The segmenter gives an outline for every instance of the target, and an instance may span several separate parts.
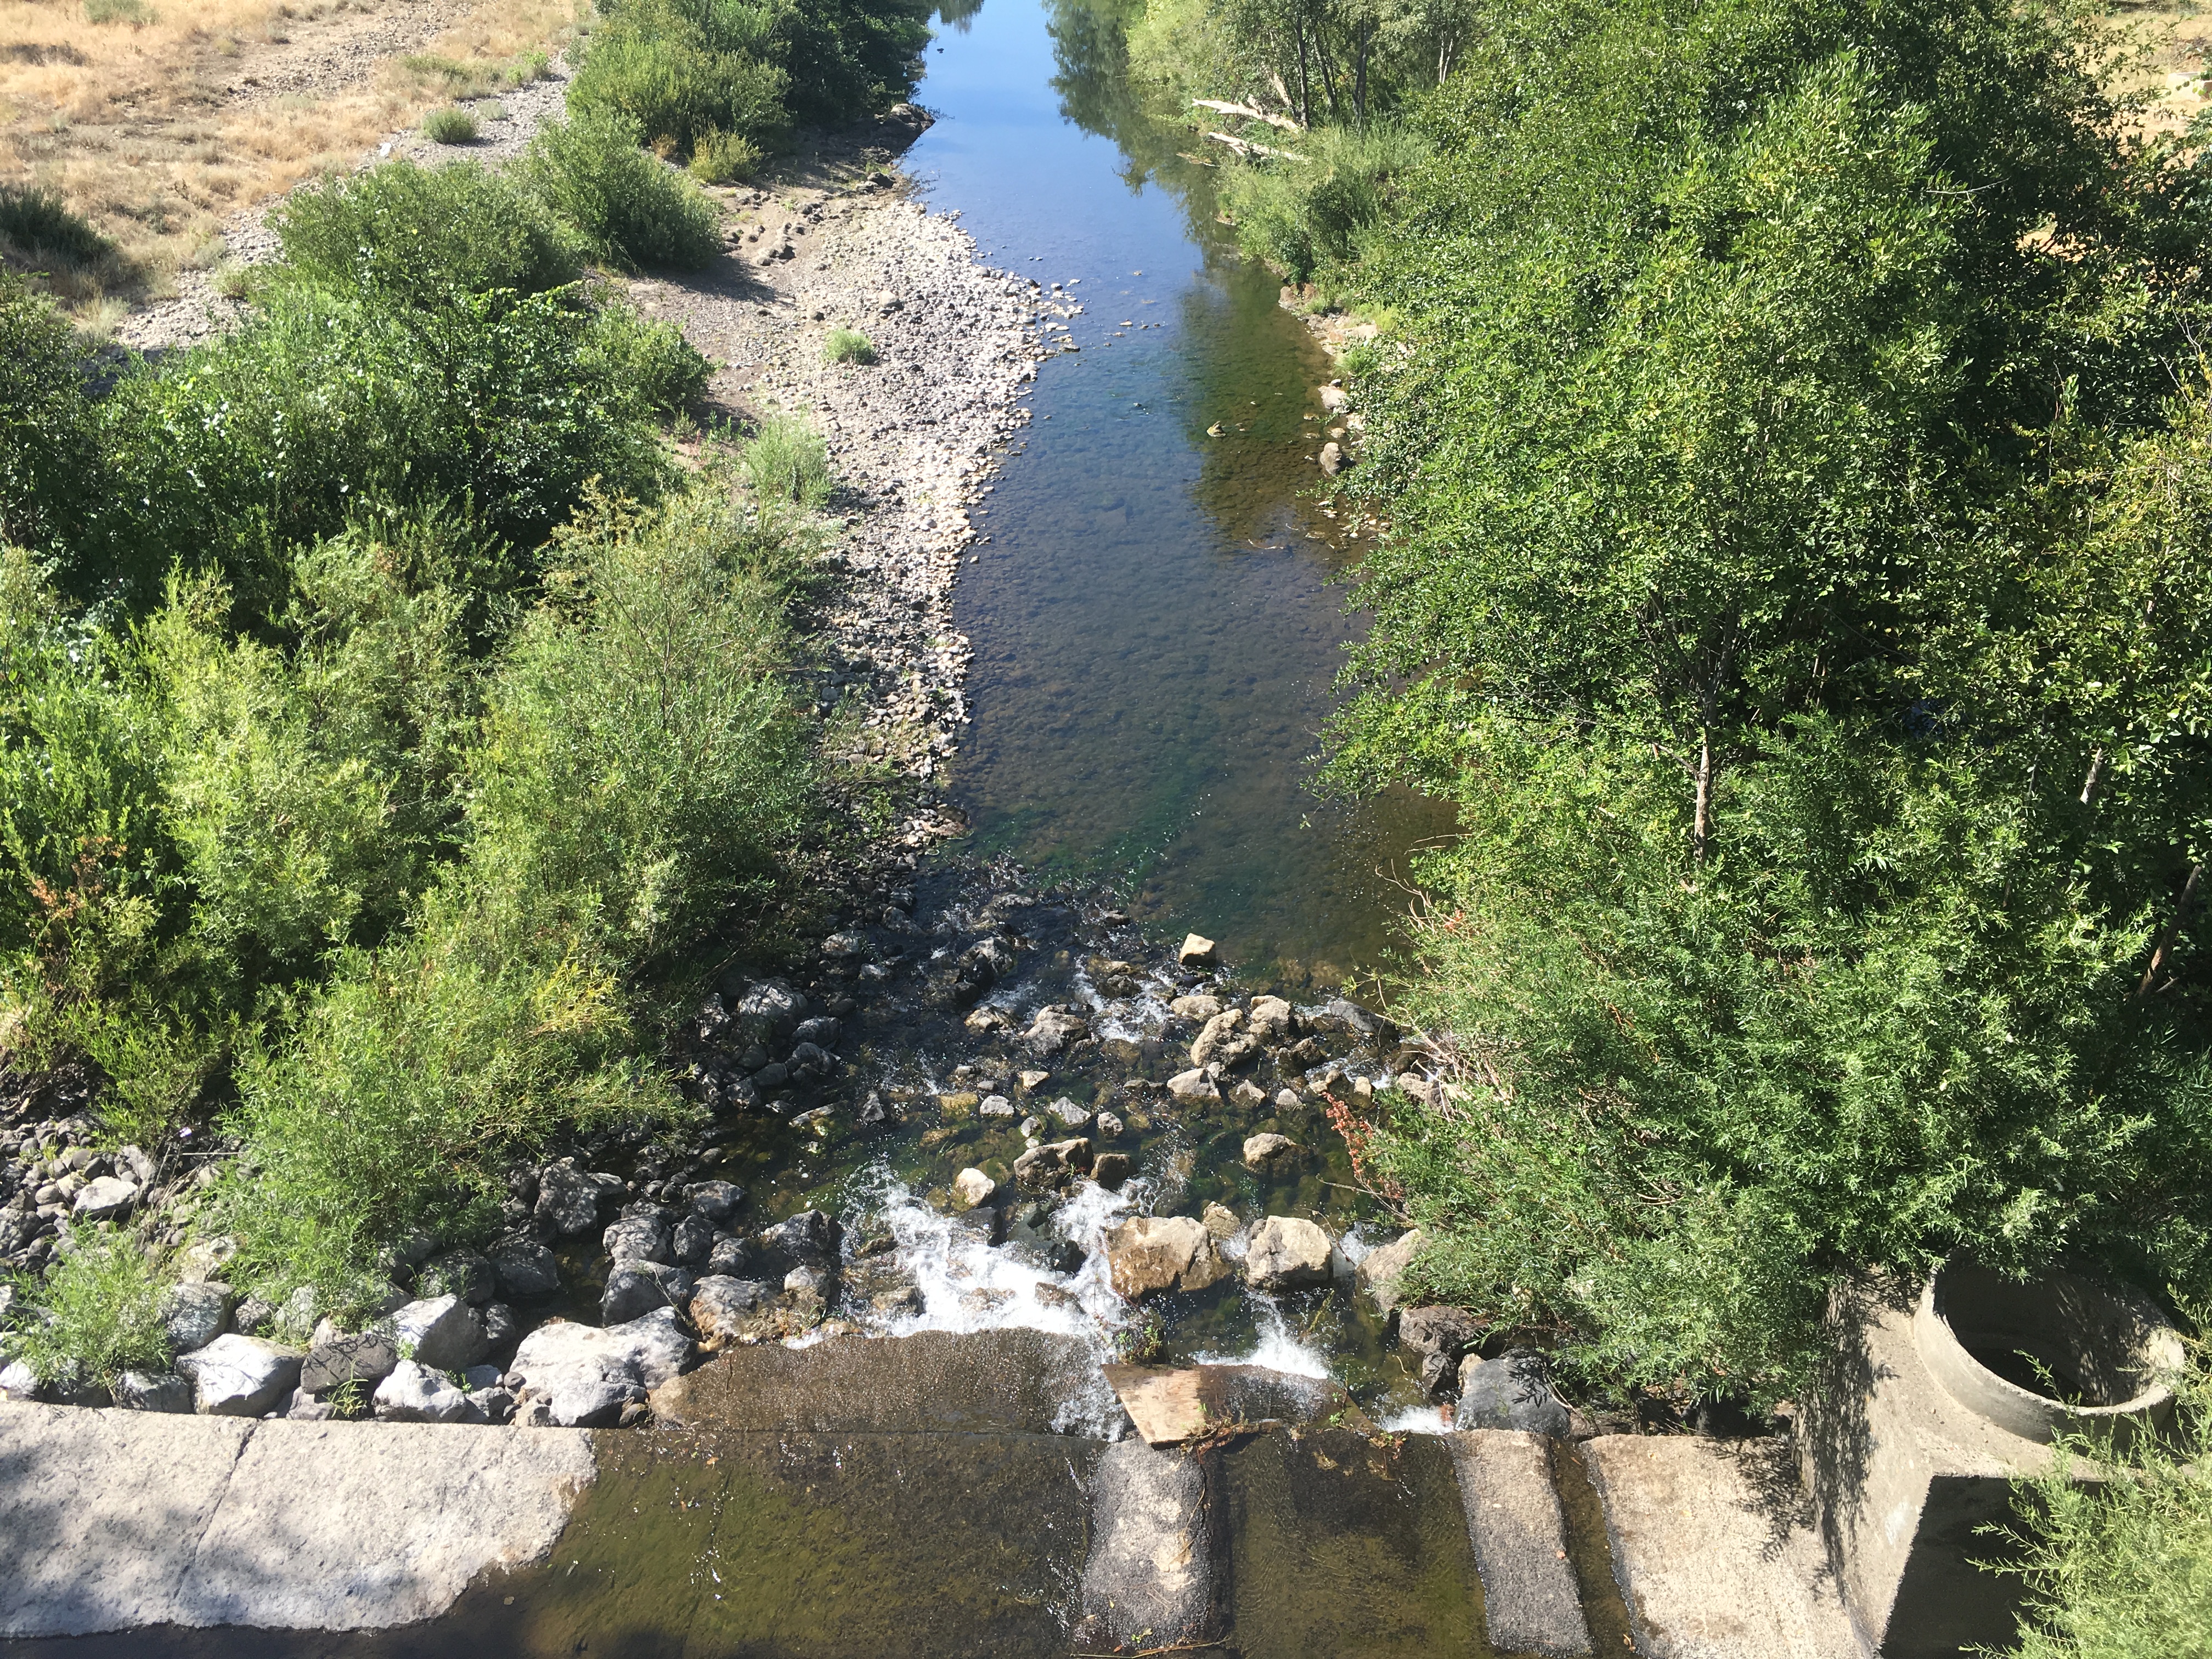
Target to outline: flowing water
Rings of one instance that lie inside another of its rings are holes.
[[[1298,1213],[1323,1222],[1347,1268],[1385,1228],[1317,1102],[1158,1113],[1120,1091],[1133,1074],[1156,1085],[1190,1063],[1165,1004],[1187,985],[1155,957],[1139,989],[1102,990],[1104,958],[1143,957],[1137,930],[1171,940],[1188,927],[1219,939],[1243,987],[1324,997],[1377,961],[1388,941],[1409,850],[1449,827],[1441,809],[1407,795],[1358,805],[1324,803],[1310,789],[1333,680],[1356,628],[1339,578],[1359,553],[1321,495],[1319,387],[1333,370],[1268,272],[1235,256],[1190,132],[1148,117],[1128,95],[1114,15],[1073,0],[991,0],[939,29],[921,95],[939,118],[904,161],[933,210],[960,214],[985,263],[1060,289],[1073,349],[1041,362],[1028,426],[978,516],[982,537],[961,576],[955,620],[973,642],[969,728],[950,787],[974,827],[967,846],[920,880],[903,961],[849,1021],[844,1046],[854,1095],[879,1090],[905,1121],[861,1134],[834,1115],[728,1150],[764,1218],[816,1205],[845,1218],[852,1242],[841,1316],[884,1334],[1020,1325],[1085,1337],[1104,1358],[1141,1318],[1111,1290],[1103,1243],[1124,1215],[1226,1204],[1241,1218]],[[1396,1427],[1438,1427],[1340,1277],[1335,1288],[1268,1298],[1231,1283],[1146,1306],[1162,1358],[1247,1361],[1344,1381]],[[1113,1060],[1059,1066],[1049,1088],[1024,1097],[1012,1076],[1032,1060],[987,1055],[927,981],[929,964],[999,921],[1009,881],[1023,888],[1024,970],[990,996],[1021,1029],[1045,1003],[1084,1006]],[[972,1165],[1003,1181],[1025,1146],[1061,1133],[1045,1109],[1051,1097],[1124,1115],[1137,1176],[1115,1193],[1084,1182],[1064,1205],[1015,1205],[1011,1238],[996,1245],[943,1207],[951,1176]],[[1304,1169],[1265,1178],[1242,1167],[1245,1137],[1278,1130],[1310,1150]],[[1073,894],[1104,885],[1134,917],[1107,941]],[[989,1116],[978,1103],[997,1092],[1021,1099],[1012,1115]],[[1379,1082],[1388,1054],[1370,1051],[1355,1067]]]
[[[1408,794],[1353,806],[1322,803],[1309,789],[1350,622],[1336,578],[1356,552],[1319,501],[1320,385],[1333,371],[1300,320],[1280,307],[1273,273],[1238,259],[1214,213],[1211,170],[1183,157],[1200,138],[1150,118],[1128,97],[1113,15],[1070,0],[994,0],[939,33],[921,96],[940,118],[905,160],[935,207],[960,212],[985,262],[1054,286],[1084,309],[1068,323],[1077,350],[1040,365],[1030,426],[979,521],[989,540],[961,577],[955,620],[975,647],[968,692],[975,715],[951,778],[981,849],[1124,883],[1139,918],[1218,938],[1230,958],[1290,988],[1339,984],[1382,958],[1411,847],[1449,828],[1447,813]]]

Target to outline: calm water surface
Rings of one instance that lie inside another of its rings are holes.
[[[951,781],[981,850],[1125,883],[1139,918],[1216,936],[1236,961],[1290,988],[1338,982],[1378,960],[1405,906],[1407,849],[1449,829],[1447,811],[1407,795],[1352,807],[1321,802],[1310,790],[1343,642],[1351,634],[1334,523],[1319,510],[1316,390],[1329,364],[1297,319],[1279,307],[1273,274],[1238,260],[1215,219],[1208,171],[1178,155],[1202,141],[1139,113],[1121,85],[1121,36],[1108,15],[1063,1],[993,0],[937,33],[921,96],[940,118],[906,159],[938,210],[959,211],[988,263],[1065,289],[1085,311],[1069,323],[1080,350],[1040,364],[1030,425],[980,521],[990,541],[962,574],[955,618],[976,649],[969,687],[974,717]]]

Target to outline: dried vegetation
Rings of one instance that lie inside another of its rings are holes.
[[[541,76],[576,24],[576,0],[0,0],[0,187],[58,200],[109,246],[90,257],[0,233],[0,258],[40,280],[83,324],[112,326],[125,301],[162,297],[179,270],[216,266],[224,255],[221,233],[232,216],[325,170],[351,167],[377,141],[438,106]]]

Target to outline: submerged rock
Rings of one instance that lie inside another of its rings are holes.
[[[1249,1138],[1243,1142],[1242,1160],[1247,1170],[1272,1176],[1278,1175],[1295,1166],[1302,1158],[1303,1150],[1288,1137],[1278,1133],[1267,1132]]]

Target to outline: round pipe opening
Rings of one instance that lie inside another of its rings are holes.
[[[1923,1291],[1916,1321],[1917,1346],[1938,1382],[1960,1405],[2010,1433],[2046,1443],[2067,1433],[2125,1438],[2145,1427],[2161,1428],[2171,1416],[2173,1398],[2164,1379],[2181,1367],[2184,1356],[2180,1336],[2149,1300],[2127,1286],[2081,1274],[2055,1272],[2024,1282],[2008,1279],[1963,1255],[1940,1267]]]

